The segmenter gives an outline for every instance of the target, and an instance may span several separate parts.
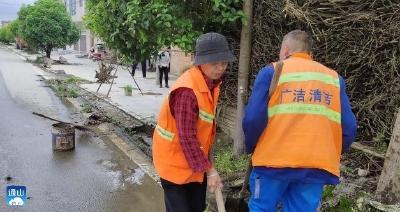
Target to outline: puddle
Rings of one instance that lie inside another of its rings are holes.
[[[140,168],[136,168],[135,170],[134,168],[132,175],[124,180],[127,182],[129,182],[133,184],[142,185],[144,180],[145,174],[145,172]]]
[[[101,164],[102,165],[106,167],[111,169],[112,168],[116,167],[118,165],[108,160],[103,160]]]
[[[122,186],[121,181],[121,179],[120,181],[122,175],[121,171],[110,171],[106,173],[109,177],[108,176],[109,181],[108,182],[111,187],[111,191],[114,192],[118,191]]]

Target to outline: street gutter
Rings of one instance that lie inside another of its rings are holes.
[[[161,186],[159,177],[156,172],[148,152],[147,154],[140,148],[133,142],[129,140],[128,136],[122,128],[127,126],[119,126],[112,123],[105,122],[95,126],[90,126],[94,133],[101,136],[104,139],[112,142],[116,146],[131,160],[136,164],[149,176]],[[82,101],[88,102],[92,101],[93,95],[104,102],[103,103],[107,104],[116,109],[122,116],[129,117],[133,120],[135,126],[128,126],[127,127],[143,129],[154,128],[153,123],[146,122],[139,117],[135,117],[118,107],[103,99],[97,95],[78,85],[76,85],[80,90],[92,95],[81,95],[77,98],[63,98],[73,105],[78,111],[82,111]],[[37,73],[41,78],[46,81],[57,79],[60,77],[66,77],[66,75],[62,76],[53,72],[46,68],[37,64],[31,63],[49,75],[45,75],[42,73]],[[15,49],[4,45],[8,49],[24,59],[28,62],[32,62],[26,55],[22,54]],[[89,118],[90,114],[81,112],[81,114],[85,119]],[[149,141],[144,144],[148,146]],[[54,90],[54,86],[50,86],[53,90]],[[146,134],[142,132],[142,137]],[[82,98],[81,101],[77,99]],[[139,136],[141,136],[139,132]]]

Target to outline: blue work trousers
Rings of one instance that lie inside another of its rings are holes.
[[[280,204],[283,212],[315,212],[319,207],[324,185],[320,183],[305,183],[293,181],[289,181],[284,179],[276,179],[256,173],[253,169],[250,178],[250,187],[251,195],[249,203],[249,208],[251,212],[275,212]]]

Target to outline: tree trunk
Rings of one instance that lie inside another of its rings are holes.
[[[50,59],[52,48],[53,47],[49,45],[48,46],[47,45],[45,49],[46,57]]]
[[[377,188],[376,195],[379,200],[386,204],[394,204],[400,202],[400,111],[399,109],[397,116],[395,124],[393,130],[390,142],[388,149],[386,153],[386,157],[384,165],[383,170],[380,177]]]
[[[244,143],[244,134],[242,128],[242,122],[244,110],[244,105],[246,101],[248,94],[248,88],[249,72],[251,49],[251,27],[253,12],[253,0],[244,0],[243,10],[247,18],[247,23],[242,24],[240,48],[238,79],[237,107],[236,120],[236,134],[234,140],[234,155],[238,156],[244,153],[245,148]]]
[[[160,78],[160,71],[158,67],[158,65],[156,65],[156,78],[155,76],[156,80],[155,78],[156,82],[156,85],[160,85],[159,76]]]

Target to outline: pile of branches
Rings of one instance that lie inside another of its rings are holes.
[[[251,67],[251,86],[254,81],[256,75],[261,68],[271,62],[277,60],[282,37],[288,32],[295,29],[307,30],[312,35],[314,40],[313,55],[314,59],[337,71],[346,81],[348,94],[358,121],[359,141],[389,141],[394,122],[395,114],[400,105],[400,0],[283,0],[260,0],[254,2],[254,16],[252,26],[253,33]],[[234,95],[227,97],[231,103],[236,97],[236,86],[229,85],[226,89],[234,90],[234,92],[224,91]]]
[[[106,64],[105,62],[101,61],[98,62],[99,70],[98,72],[96,69],[95,78],[98,80],[95,82],[100,83],[110,83],[110,82],[114,76],[113,77],[112,72],[114,69],[113,65],[112,63]]]

